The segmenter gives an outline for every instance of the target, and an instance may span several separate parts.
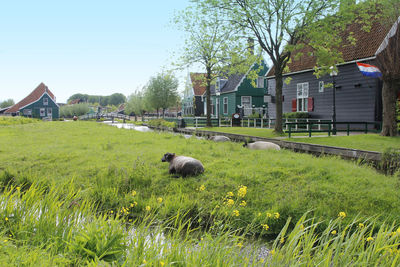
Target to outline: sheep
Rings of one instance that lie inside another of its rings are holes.
[[[211,135],[210,140],[212,140],[216,142],[222,142],[231,141],[231,139],[229,137],[216,135],[217,136],[212,136]]]
[[[190,157],[182,156],[176,156],[175,153],[166,153],[162,158],[161,162],[168,162],[170,163],[169,168],[169,173],[171,174],[175,174],[180,175],[183,177],[189,176],[193,176],[204,172],[204,168],[202,164],[199,160]]]
[[[247,143],[245,140],[245,144],[244,142],[243,147],[248,147],[249,149],[258,150],[267,150],[269,149],[280,150],[280,146],[271,142],[259,141],[254,142],[250,143]]]

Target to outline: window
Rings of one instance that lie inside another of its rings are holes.
[[[265,78],[263,77],[258,77],[256,81],[256,87],[259,88],[264,88],[265,84]]]
[[[40,108],[40,117],[44,117],[45,115],[45,108]]]
[[[52,108],[47,108],[47,116],[51,118],[52,118]]]
[[[241,103],[243,107],[245,117],[246,116],[251,115],[252,113],[252,100],[251,96],[242,96],[241,99]]]
[[[48,104],[48,98],[46,97],[44,98],[43,99],[43,105],[47,106]]]
[[[297,86],[297,112],[307,112],[308,110],[308,99],[309,83],[307,82],[305,83],[298,83]]]
[[[228,113],[228,99],[229,98],[225,97],[223,99],[223,113],[226,114]]]
[[[324,81],[319,81],[319,91],[320,93],[324,92]]]
[[[32,114],[32,109],[24,109],[23,111],[23,115],[27,116],[31,116]]]

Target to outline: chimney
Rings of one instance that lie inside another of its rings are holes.
[[[254,39],[251,37],[249,37],[248,40],[248,50],[251,55],[254,55]]]

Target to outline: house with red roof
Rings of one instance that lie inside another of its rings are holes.
[[[363,25],[356,23],[352,24],[342,33],[344,41],[351,32],[356,40],[355,44],[346,43],[341,46],[339,50],[343,57],[344,63],[337,65],[338,71],[338,75],[334,77],[336,85],[336,121],[382,121],[382,81],[377,78],[367,77],[362,75],[357,66],[356,62],[365,63],[375,65],[375,53],[386,37],[392,25],[383,25],[378,22],[371,24],[371,29],[367,32],[362,29]],[[306,46],[300,50],[302,56],[297,58],[295,52],[292,53],[291,59],[288,64],[290,71],[284,74],[284,79],[290,78],[290,84],[284,83],[282,92],[283,94],[283,113],[296,112],[307,112],[310,118],[332,120],[333,112],[333,95],[334,91],[332,86],[327,88],[326,84],[333,84],[333,78],[329,75],[318,78],[313,74],[316,64],[316,60],[310,47]],[[269,115],[272,119],[276,117],[276,106],[274,102],[275,90],[274,67],[267,74],[269,99],[268,110]]]
[[[35,118],[42,119],[55,119],[59,118],[59,107],[57,103],[54,95],[48,88],[44,83],[40,83],[29,95],[5,111],[5,114],[17,115]]]

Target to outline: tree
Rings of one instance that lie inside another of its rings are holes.
[[[302,1],[294,0],[194,0],[199,4],[210,9],[217,9],[226,14],[228,18],[228,23],[236,28],[250,33],[254,35],[260,46],[269,56],[273,64],[276,86],[276,121],[274,130],[279,133],[283,133],[282,108],[282,98],[283,76],[284,72],[289,70],[287,66],[293,51],[301,48],[304,40],[319,40],[308,43],[316,49],[321,49],[316,54],[323,53],[325,59],[340,61],[339,57],[334,57],[335,53],[324,45],[330,45],[330,42],[337,44],[340,38],[334,39],[331,33],[340,27],[333,27],[340,24],[343,25],[349,21],[349,17],[344,14],[338,15],[340,4],[351,4],[355,2],[351,0],[304,0]],[[330,27],[331,32],[327,35],[322,26],[326,28]]]
[[[211,128],[211,85],[214,84],[217,78],[236,73],[243,73],[249,70],[250,66],[255,62],[257,57],[253,55],[246,45],[242,43],[237,30],[224,23],[224,13],[217,10],[208,10],[199,5],[195,7],[190,7],[176,16],[174,21],[177,26],[187,34],[185,42],[185,46],[179,61],[178,66],[187,67],[193,64],[200,64],[205,70],[204,83],[206,87],[207,126]],[[251,71],[250,75],[256,76],[256,71]]]
[[[5,100],[1,102],[0,103],[0,108],[4,108],[9,107],[14,105],[15,103],[13,99],[9,99]]]
[[[150,106],[152,108],[157,110],[157,115],[159,118],[159,110],[162,109],[163,117],[164,117],[166,109],[175,105],[178,97],[177,89],[179,84],[178,80],[172,73],[168,72],[163,72],[158,74],[154,77],[151,77],[149,82],[146,88],[145,93],[146,100]]]
[[[128,97],[125,109],[126,114],[129,114],[134,113],[135,115],[135,120],[137,120],[137,115],[139,115],[143,116],[144,113],[146,109],[146,105],[143,91],[135,91],[135,92],[128,96]]]
[[[108,104],[111,105],[117,106],[121,104],[126,102],[126,99],[125,95],[124,95],[120,93],[115,93],[111,95],[108,98]]]
[[[383,86],[382,91],[383,117],[382,131],[380,135],[387,136],[397,136],[398,130],[396,120],[396,105],[398,94],[400,91],[400,66],[399,68],[400,60],[400,2],[397,0],[383,0],[379,2],[379,9],[383,12],[379,12],[378,19],[388,25],[394,24],[383,44],[377,51],[376,56],[377,64],[382,73]],[[372,3],[375,7],[375,3],[373,0]]]

